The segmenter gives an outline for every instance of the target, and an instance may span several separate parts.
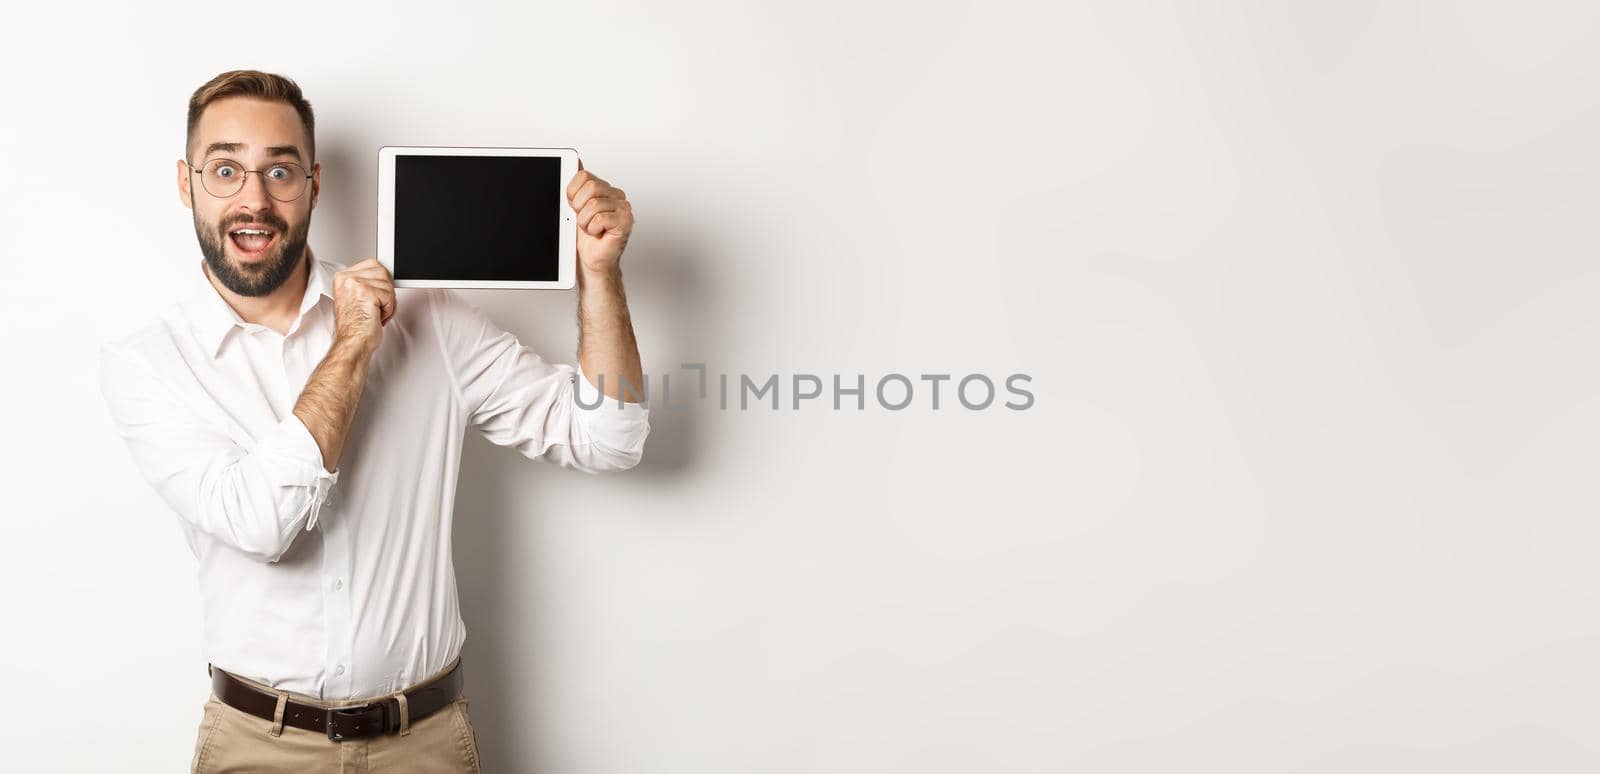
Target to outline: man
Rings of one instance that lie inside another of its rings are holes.
[[[624,470],[638,462],[649,429],[646,407],[619,393],[620,384],[642,385],[640,361],[622,288],[620,258],[634,223],[625,193],[581,168],[565,192],[578,216],[579,365],[549,364],[450,290],[394,288],[389,272],[373,258],[342,267],[316,258],[305,242],[320,188],[312,108],[292,80],[258,71],[230,71],[201,86],[190,100],[185,158],[177,164],[178,199],[190,208],[203,260],[195,265],[193,294],[148,325],[101,348],[101,380],[111,414],[141,473],[175,512],[198,565],[211,685],[194,751],[193,771],[478,771],[478,748],[461,687],[463,639],[451,553],[452,514],[463,433],[473,427],[494,443],[587,472]]]

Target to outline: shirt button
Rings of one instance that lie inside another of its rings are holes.
[[[345,668],[342,664],[337,666],[335,671],[337,675],[341,675],[345,673]]]
[[[342,588],[342,579],[335,579],[332,587],[336,590]]]

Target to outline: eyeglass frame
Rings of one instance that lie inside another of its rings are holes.
[[[183,161],[191,174],[202,174],[201,186],[212,198],[227,199],[236,196],[243,190],[248,179],[248,175],[252,173],[263,175],[263,188],[272,199],[281,202],[293,202],[305,195],[311,186],[303,184],[302,189],[296,196],[289,199],[282,199],[272,195],[270,190],[265,184],[264,171],[257,169],[245,169],[243,163],[230,158],[222,157],[205,162],[208,167],[211,163],[224,161],[232,163],[239,167],[244,178],[239,185],[238,190],[226,196],[219,196],[204,186],[203,168],[197,168],[185,158]],[[274,166],[293,165],[307,171],[304,180],[311,180],[315,178],[313,172],[297,162],[275,162],[267,168]]]

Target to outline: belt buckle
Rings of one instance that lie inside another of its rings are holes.
[[[362,705],[357,707],[329,708],[325,710],[325,727],[328,738],[332,741],[341,741],[348,739],[363,737],[371,735],[370,733],[359,733],[363,730],[359,721],[354,730],[358,733],[344,734],[340,734],[336,726],[335,720],[336,716],[361,719],[368,718],[373,710],[379,710],[379,716],[375,725],[376,731],[381,733],[387,729],[387,706],[383,703]]]

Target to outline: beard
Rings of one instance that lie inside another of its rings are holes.
[[[285,221],[271,213],[261,213],[252,218],[236,218],[214,226],[195,219],[195,230],[205,261],[212,275],[231,291],[241,296],[258,297],[270,294],[284,283],[299,265],[301,255],[305,250],[310,221],[309,215],[295,230],[289,230]],[[253,224],[268,227],[277,233],[277,243],[269,253],[250,265],[238,264],[227,257],[228,231]]]

